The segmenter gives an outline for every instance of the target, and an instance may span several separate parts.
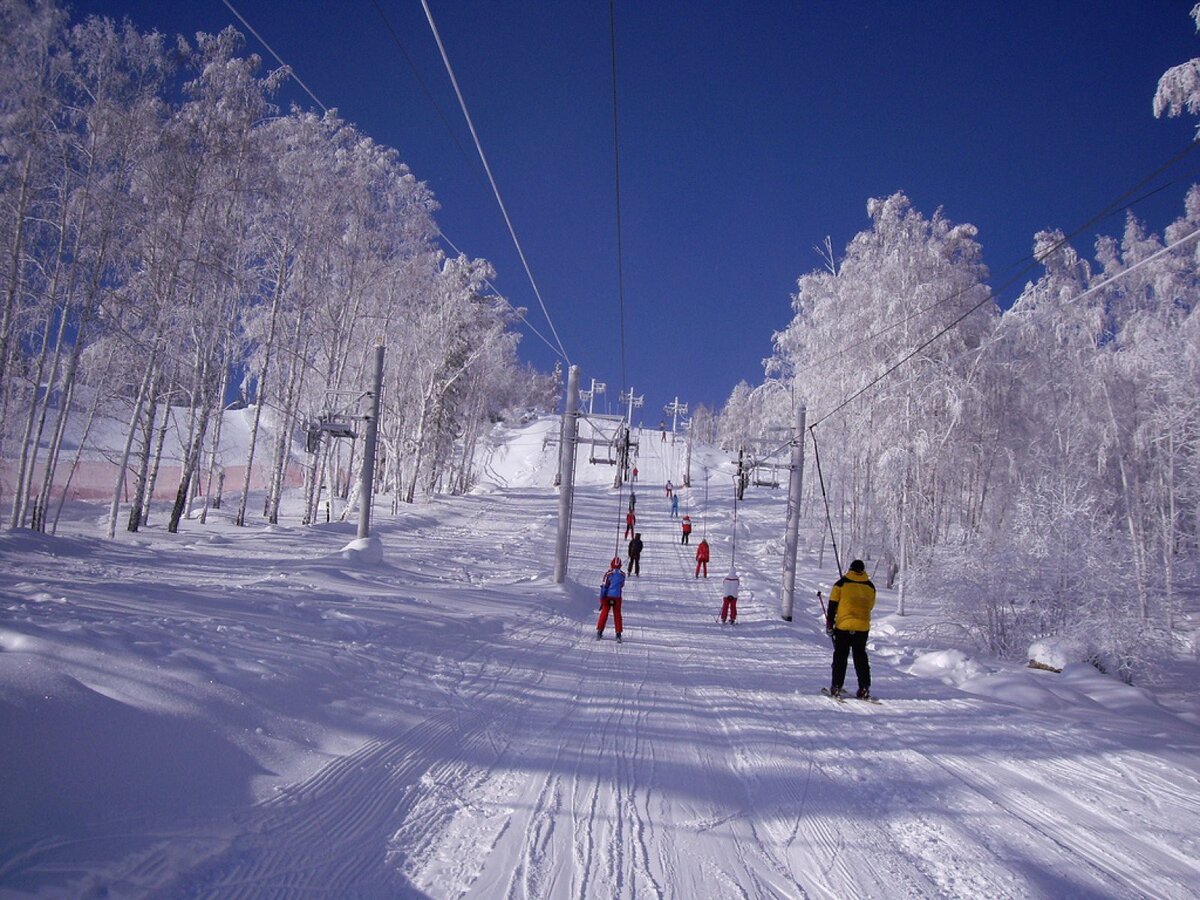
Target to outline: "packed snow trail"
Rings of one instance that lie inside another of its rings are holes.
[[[681,545],[661,484],[682,481],[679,453],[655,433],[641,446],[638,525],[646,544],[641,577],[628,578],[624,604],[626,643],[596,639],[597,589],[625,512],[608,470],[579,489],[568,587],[548,583],[556,528],[554,490],[516,487],[438,501],[377,523],[387,562],[375,567],[340,558],[351,528],[228,529],[140,539],[138,548],[87,538],[0,537],[6,568],[19,572],[0,633],[0,749],[9,763],[0,788],[25,804],[20,819],[0,812],[0,891],[136,896],[729,897],[1191,897],[1200,878],[1198,730],[1125,686],[1076,688],[1052,673],[1013,673],[1063,693],[1062,709],[1034,708],[955,690],[937,678],[913,676],[914,654],[889,640],[892,594],[882,591],[871,663],[883,706],[832,702],[817,693],[829,678],[830,649],[814,605],[786,624],[778,618],[778,539],[784,504],[779,494],[753,493],[739,510],[742,595],[736,628],[715,623],[729,551],[731,478],[714,476],[705,508],[698,469],[682,500],[713,545],[709,579],[694,578],[694,545]],[[90,702],[96,709],[140,711],[143,733],[155,739],[192,722],[212,733],[207,743],[157,746],[165,761],[129,746],[128,780],[139,767],[176,763],[225,788],[206,796],[165,780],[142,788],[176,791],[155,804],[72,778],[73,798],[56,792],[70,741],[104,741],[111,759],[121,736],[71,730]],[[808,562],[797,587],[810,596],[831,579]]]

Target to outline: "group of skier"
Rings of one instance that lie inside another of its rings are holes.
[[[875,604],[876,590],[861,559],[854,559],[832,588],[826,613],[826,632],[833,644],[831,684],[826,693],[839,701],[845,697],[844,682],[849,662],[852,657],[858,686],[855,697],[870,701],[871,674],[867,646],[871,614]],[[626,578],[621,557],[614,556],[603,579],[600,592],[600,612],[597,624],[597,638],[601,640],[611,611],[617,641],[622,642],[622,594]],[[635,531],[636,494],[631,491],[626,519],[626,538],[632,537],[627,548],[630,574],[640,578],[640,560],[644,545],[640,532]],[[721,623],[737,624],[737,599],[740,583],[736,570],[732,568],[722,581]],[[707,539],[702,539],[697,547],[695,577],[708,577],[707,569],[711,554]],[[666,481],[666,496],[671,502],[672,516],[677,514],[678,500],[671,482]],[[682,544],[688,544],[692,528],[690,517],[685,514],[682,519]]]
[[[602,581],[600,592],[600,613],[597,623],[597,639],[601,639],[611,612],[617,642],[622,641],[622,623],[621,608],[623,589],[627,575],[620,557],[614,556]],[[628,575],[640,578],[640,560],[644,545],[640,531],[636,531],[636,493],[631,490],[626,515],[626,527],[624,537],[630,540],[627,547]],[[732,566],[722,583],[722,604],[720,618],[721,623],[736,624],[737,612],[736,608],[739,579]],[[711,549],[706,539],[702,539],[695,551],[696,566],[694,577],[708,577],[708,564],[711,558]],[[678,497],[670,480],[665,484],[666,496],[670,500],[672,516],[678,516]],[[691,517],[685,513],[681,521],[681,544],[688,544],[692,529]]]

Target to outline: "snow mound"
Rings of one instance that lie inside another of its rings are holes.
[[[916,659],[909,668],[910,673],[918,676],[938,678],[950,684],[959,685],[979,675],[983,667],[959,650],[945,650],[922,654]]]
[[[369,565],[377,565],[383,562],[383,554],[382,543],[377,535],[371,535],[365,538],[353,540],[340,551],[339,556],[347,561],[363,563]]]
[[[1066,637],[1049,637],[1033,642],[1028,651],[1029,664],[1059,671],[1063,670],[1073,663],[1077,663],[1085,657],[1084,646],[1079,642]]]

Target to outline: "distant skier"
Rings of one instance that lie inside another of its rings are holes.
[[[661,442],[665,442],[666,440],[665,421],[660,421]]]
[[[612,610],[616,639],[619,643],[622,639],[622,620],[621,611],[622,591],[625,580],[625,574],[621,571],[622,562],[619,557],[614,557],[610,564],[610,568],[603,580],[600,593],[600,612],[597,624],[597,640],[602,639],[610,609]]]
[[[667,498],[673,497],[674,491],[674,487],[671,481],[668,479],[665,485],[665,494]]]
[[[835,583],[830,593],[825,631],[833,638],[834,646],[830,694],[836,697],[842,695],[849,656],[853,653],[854,668],[858,683],[857,698],[868,699],[871,680],[867,644],[871,615],[876,599],[876,588],[866,573],[863,561],[856,559],[851,562],[845,575]]]
[[[696,565],[695,578],[700,577],[702,567],[704,576],[707,579],[707,566],[710,559],[710,548],[706,539],[702,539],[697,547],[695,556],[696,560]]]
[[[628,540],[635,531],[636,517],[632,509],[626,514],[626,528],[624,536]]]
[[[678,496],[673,494],[671,497],[671,517],[678,517],[679,513],[678,511],[679,507]]]
[[[628,512],[634,513],[635,511],[637,496],[635,492],[631,490],[629,499]]]
[[[644,546],[640,533],[635,533],[634,538],[630,541],[628,547],[629,567],[629,574],[640,577],[640,556]]]
[[[723,580],[722,586],[723,600],[720,618],[722,625],[728,620],[730,624],[736,624],[737,612],[737,597],[740,583],[736,571],[732,568]]]
[[[638,482],[638,469],[635,465],[632,469],[632,482]]]
[[[685,514],[682,519],[682,544],[689,544],[689,540],[692,529],[692,524],[689,515]]]

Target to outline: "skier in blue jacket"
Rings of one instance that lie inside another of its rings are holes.
[[[617,642],[622,641],[622,621],[621,610],[622,592],[625,581],[625,575],[621,568],[623,563],[619,557],[614,557],[611,562],[609,570],[603,580],[600,593],[600,613],[597,625],[597,640],[602,639],[603,633],[608,618],[610,607],[612,611]]]

